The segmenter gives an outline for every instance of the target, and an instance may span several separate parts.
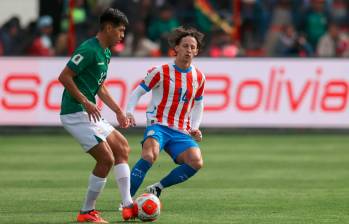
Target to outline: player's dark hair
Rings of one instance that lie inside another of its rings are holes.
[[[179,45],[183,37],[190,36],[195,38],[197,42],[197,48],[200,50],[203,44],[204,34],[200,32],[196,29],[192,27],[186,27],[180,26],[172,31],[169,35],[168,38],[168,42],[170,47],[173,48],[178,45]]]
[[[100,28],[101,30],[104,29],[105,25],[109,23],[113,24],[113,26],[118,26],[123,25],[127,26],[129,23],[127,17],[124,13],[117,9],[113,8],[107,8],[100,17]]]

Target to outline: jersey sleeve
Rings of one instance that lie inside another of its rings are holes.
[[[202,100],[203,99],[203,95],[205,86],[205,78],[202,74],[202,79],[198,89],[195,95],[195,100],[198,101]]]
[[[78,74],[82,72],[89,64],[93,63],[94,59],[94,55],[95,55],[91,49],[82,48],[78,48],[74,53],[68,62],[67,65],[71,70]]]
[[[160,79],[160,72],[158,68],[157,67],[151,68],[153,69],[148,70],[146,77],[144,78],[140,84],[140,86],[148,92],[159,85]]]

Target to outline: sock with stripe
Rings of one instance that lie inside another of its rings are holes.
[[[183,164],[179,166],[178,166],[172,170],[169,174],[160,181],[160,183],[164,188],[180,183],[185,181],[194,175],[197,171],[188,165],[187,164]]]
[[[150,168],[151,168],[152,164],[142,158],[135,164],[131,172],[131,188],[130,193],[131,191],[131,196],[133,197],[139,188],[143,181],[146,174]]]

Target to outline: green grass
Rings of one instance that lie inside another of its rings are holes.
[[[209,134],[201,145],[205,163],[204,168],[195,176],[185,183],[166,189],[161,198],[164,207],[157,223],[195,223],[200,224],[204,223],[281,224],[296,224],[349,223],[349,138],[344,135],[229,135]],[[93,160],[83,152],[79,145],[68,135],[49,136],[39,135],[27,136],[0,136],[0,223],[31,223],[35,224],[64,223],[74,223],[75,217],[81,205],[86,189],[88,176],[94,164]],[[103,211],[103,216],[112,223],[121,222],[121,216],[116,210],[120,201],[114,178],[110,176],[106,187],[97,204],[98,208]],[[142,187],[157,181],[174,166],[167,154],[163,153],[148,175]],[[139,142],[141,135],[127,135],[133,150],[129,163],[133,165],[138,158],[140,153]]]

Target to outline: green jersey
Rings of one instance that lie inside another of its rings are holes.
[[[98,91],[100,86],[106,78],[107,75],[108,65],[110,61],[111,53],[108,48],[104,49],[100,46],[98,39],[94,37],[83,42],[74,52],[67,65],[70,69],[76,73],[76,76],[73,78],[74,82],[83,95],[87,97],[87,99],[96,104],[95,94],[96,95]],[[61,106],[61,114],[66,114],[78,112],[84,110],[84,107],[76,100],[72,97],[66,89],[64,89]]]

